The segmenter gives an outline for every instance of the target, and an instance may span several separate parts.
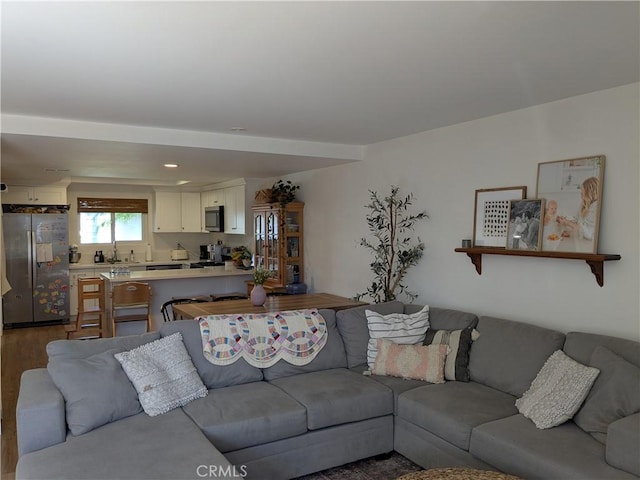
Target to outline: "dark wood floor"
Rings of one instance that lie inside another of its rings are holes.
[[[46,367],[47,357],[45,348],[47,343],[54,340],[67,338],[63,325],[8,329],[2,333],[1,360],[2,370],[1,374],[2,410],[1,459],[2,479],[11,478],[16,466],[18,456],[17,450],[15,412],[19,388],[20,377],[23,371],[34,368]]]

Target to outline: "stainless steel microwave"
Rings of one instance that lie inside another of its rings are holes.
[[[209,232],[224,232],[224,206],[215,206],[213,207],[205,207],[204,211],[205,213],[205,230]]]

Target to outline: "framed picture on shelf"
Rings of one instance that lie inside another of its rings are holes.
[[[509,215],[507,241],[506,248],[516,250],[540,251],[541,245],[541,236],[542,224],[541,219],[544,214],[544,199],[525,199],[521,200],[511,200],[509,207]]]
[[[504,248],[506,245],[509,209],[509,201],[515,199],[524,199],[526,195],[527,186],[517,186],[515,187],[510,187],[486,189],[480,189],[475,191],[475,205],[474,218],[473,247],[500,247]]]
[[[605,160],[604,154],[597,156],[539,163],[538,169],[536,197],[545,199],[546,210],[543,218],[542,251],[597,253],[599,225]]]

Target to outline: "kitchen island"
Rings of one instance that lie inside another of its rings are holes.
[[[228,293],[246,290],[246,281],[253,278],[253,271],[236,268],[229,270],[222,266],[191,269],[135,271],[125,275],[115,275],[105,272],[99,274],[101,278],[105,279],[107,296],[106,300],[108,321],[107,330],[111,335],[110,328],[110,292],[114,284],[131,281],[149,283],[152,290],[152,330],[158,330],[163,322],[161,307],[163,303],[174,298],[206,296],[213,294]],[[118,325],[118,336],[140,333],[144,330],[144,325],[141,321]]]

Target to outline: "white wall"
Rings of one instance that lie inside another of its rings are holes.
[[[384,195],[392,184],[400,185],[401,193],[414,192],[416,209],[426,209],[430,218],[415,231],[426,243],[425,255],[419,265],[410,271],[407,281],[410,289],[419,293],[418,303],[463,309],[477,313],[520,320],[563,331],[579,330],[640,339],[639,288],[640,284],[639,113],[639,84],[633,84],[370,145],[362,162],[310,172],[291,177],[302,186],[298,197],[305,202],[305,227],[306,281],[311,289],[350,296],[365,291],[372,278],[368,265],[371,258],[359,244],[359,239],[368,234],[365,218],[370,188]],[[463,238],[472,238],[475,189],[527,185],[529,199],[535,196],[538,163],[586,156],[605,154],[606,160],[599,244],[599,252],[621,254],[622,261],[605,262],[604,287],[599,287],[587,264],[576,260],[497,256],[483,256],[483,275],[478,275],[466,255],[453,252]]]

